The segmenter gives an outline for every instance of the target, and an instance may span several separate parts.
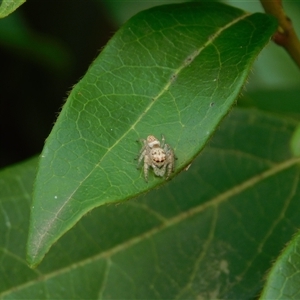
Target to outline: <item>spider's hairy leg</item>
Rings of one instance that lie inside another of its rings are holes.
[[[138,160],[137,168],[139,168],[141,162],[146,152],[146,149],[147,143],[145,139],[138,139],[140,140],[136,140],[136,142],[143,142],[143,144],[144,144],[142,148],[139,152],[140,153],[136,156],[135,160]]]
[[[161,146],[159,147],[164,148],[165,144],[165,138],[163,134],[161,134]]]
[[[143,147],[141,152],[140,153],[137,157],[136,159],[138,159],[137,168],[139,168],[141,163],[143,159],[144,158],[145,158],[146,151],[145,147]]]
[[[164,151],[166,152],[167,156],[173,158],[174,160],[175,156],[174,151],[170,145],[169,144],[165,144],[164,147]]]
[[[177,158],[176,159],[175,154],[172,148],[171,150],[171,158],[170,156],[171,162],[171,167],[172,165],[171,170],[171,172],[174,172],[175,170],[175,161]]]
[[[140,139],[135,142],[137,142],[141,143],[142,141],[143,145],[143,146],[139,153],[139,156],[143,151],[144,153],[145,148],[146,150],[147,145],[147,141],[144,139]]]
[[[146,182],[148,182],[148,176],[150,164],[149,163],[149,158],[147,154],[144,156],[144,177]]]
[[[167,155],[167,174],[166,179],[168,179],[171,174],[171,173],[175,171],[175,155],[173,150],[169,144],[165,144],[165,145],[164,149]]]
[[[167,174],[166,178],[167,180],[173,171],[174,173],[174,163],[170,162],[168,165],[167,170]]]

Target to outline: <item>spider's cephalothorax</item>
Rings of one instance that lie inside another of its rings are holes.
[[[138,166],[144,158],[144,176],[146,181],[148,181],[149,168],[152,167],[155,175],[162,177],[167,173],[166,179],[168,179],[170,175],[174,170],[174,165],[175,157],[173,149],[169,145],[165,143],[165,139],[163,135],[161,142],[153,135],[149,135],[146,140],[142,138],[143,146],[140,152],[138,162]]]

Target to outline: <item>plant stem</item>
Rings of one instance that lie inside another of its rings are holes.
[[[285,48],[286,50],[299,67],[300,69],[300,42],[293,27],[292,22],[286,15],[283,9],[281,0],[260,0],[262,5],[266,12],[274,16],[278,19],[279,25],[277,32],[273,35],[273,41],[279,45]]]

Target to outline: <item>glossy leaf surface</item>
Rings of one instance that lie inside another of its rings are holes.
[[[276,26],[276,22],[269,16],[262,14],[249,14],[237,9],[217,3],[189,3],[185,4],[162,6],[140,13],[127,22],[111,40],[89,69],[84,77],[75,87],[69,97],[46,143],[41,158],[35,188],[31,216],[28,249],[28,262],[33,266],[38,264],[52,245],[85,214],[92,209],[102,205],[132,198],[164,182],[163,178],[155,178],[151,172],[148,185],[144,180],[141,171],[137,171],[134,159],[141,148],[135,141],[152,133],[158,137],[163,133],[168,143],[174,148],[177,157],[175,174],[179,172],[191,162],[204,146],[220,121],[229,111],[242,87],[253,61],[268,41]]]
[[[26,0],[2,0],[0,3],[0,18],[3,18],[7,16],[17,9],[19,6],[23,4]]]

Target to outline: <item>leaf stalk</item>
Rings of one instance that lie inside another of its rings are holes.
[[[295,31],[291,20],[285,13],[282,4],[282,0],[272,0],[274,1],[266,0],[259,0],[264,8],[265,12],[272,15],[276,17],[279,23],[278,29],[276,33],[275,33],[273,37],[273,41],[277,44],[285,48],[285,49],[300,69],[300,42]]]

